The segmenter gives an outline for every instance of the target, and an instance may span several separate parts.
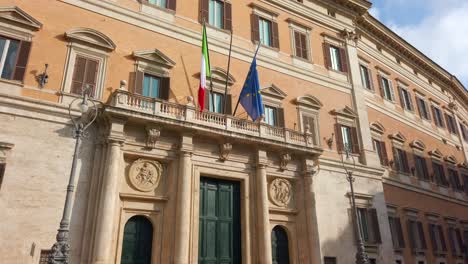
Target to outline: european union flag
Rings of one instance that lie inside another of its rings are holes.
[[[255,121],[260,117],[264,115],[264,108],[260,91],[260,86],[258,74],[256,67],[256,53],[251,65],[245,82],[239,97],[240,103],[244,108],[250,117]]]

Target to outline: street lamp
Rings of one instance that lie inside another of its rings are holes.
[[[69,231],[71,211],[73,205],[72,203],[75,186],[76,170],[76,163],[79,150],[81,144],[81,140],[85,132],[96,119],[98,110],[95,103],[91,100],[88,99],[88,94],[90,90],[90,86],[86,86],[82,92],[82,98],[77,98],[72,101],[69,106],[69,116],[72,122],[74,130],[74,138],[76,139],[74,152],[71,169],[62,218],[60,223],[60,227],[56,236],[56,241],[52,247],[48,260],[48,264],[69,264],[69,253],[70,249],[69,238]],[[78,108],[80,112],[80,116],[74,117],[71,112],[73,106],[78,103]],[[92,107],[88,106],[91,101]]]
[[[352,210],[354,223],[355,233],[357,237],[357,245],[356,260],[356,264],[369,264],[369,260],[365,250],[361,235],[359,226],[360,224],[358,220],[354,189],[353,182],[354,184],[355,179],[353,175],[353,171],[347,167],[345,163],[352,163],[352,169],[355,169],[356,165],[354,157],[350,153],[350,145],[346,143],[344,147],[345,151],[346,162],[343,158],[343,155],[340,155],[341,159],[342,165],[345,171],[347,180],[350,184],[351,194],[352,206]]]

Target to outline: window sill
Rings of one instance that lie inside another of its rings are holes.
[[[143,2],[142,1],[140,8],[140,12],[157,18],[160,19],[168,21],[173,22],[175,18],[175,12],[176,11],[165,8],[159,7],[159,6]]]
[[[215,34],[222,34],[222,39],[228,40],[229,42],[230,38],[231,31],[223,28],[219,28],[210,24],[206,23],[205,23],[208,35],[210,33],[217,35]]]
[[[313,70],[313,63],[309,60],[303,59],[305,58],[298,57],[294,55],[291,55],[293,65],[309,70]]]
[[[274,58],[279,58],[279,48],[276,48],[272,47],[262,44],[260,44],[260,48],[258,52],[263,55]],[[258,45],[258,41],[256,41],[255,44]]]
[[[0,82],[3,83],[4,83],[17,86],[20,87],[24,87],[24,83],[21,81],[12,80],[0,78]]]

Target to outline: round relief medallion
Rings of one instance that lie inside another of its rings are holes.
[[[129,179],[132,186],[138,190],[145,192],[153,191],[158,186],[162,173],[162,164],[156,161],[141,159],[137,159],[139,160],[134,161],[131,166],[129,172]]]
[[[271,201],[276,205],[282,207],[286,207],[289,203],[291,199],[292,195],[292,187],[289,181],[285,179],[283,179],[277,178],[270,183],[269,194]]]

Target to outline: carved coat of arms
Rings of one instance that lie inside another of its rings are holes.
[[[287,207],[292,197],[292,191],[293,193],[292,187],[289,181],[285,179],[283,179],[277,178],[270,183],[269,193],[270,199],[275,205],[282,207]]]
[[[154,190],[159,184],[160,179],[162,174],[162,166],[159,162],[151,160],[141,159],[137,159],[139,160],[134,161],[131,166],[129,172],[129,179],[132,186],[136,189],[144,192],[148,192]]]

